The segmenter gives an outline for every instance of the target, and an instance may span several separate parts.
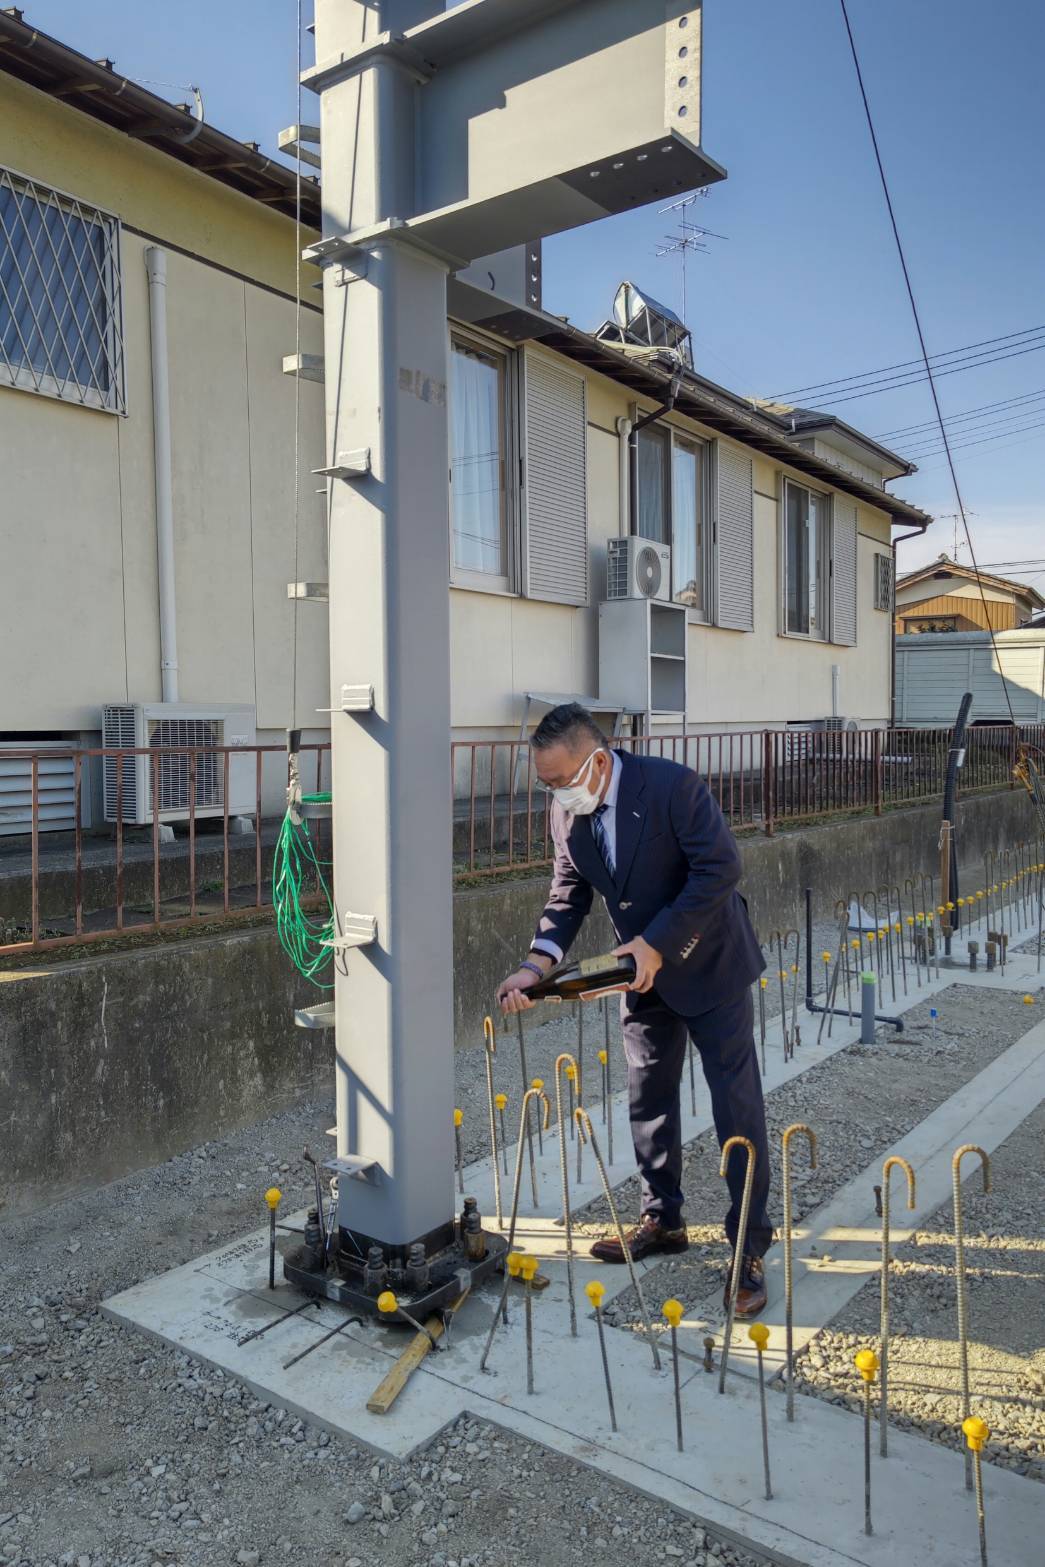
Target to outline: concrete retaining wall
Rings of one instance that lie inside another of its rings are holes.
[[[295,1029],[291,1011],[316,993],[297,979],[269,928],[0,974],[0,1089],[6,1132],[0,1151],[0,1203],[15,1211],[150,1164],[332,1087],[332,1035]],[[936,868],[939,809],[935,806],[742,841],[746,892],[756,924],[765,932],[795,923],[804,886],[814,887],[816,916],[830,915],[836,898]],[[457,891],[454,920],[455,1014],[457,1038],[476,1037],[498,982],[526,950],[547,887],[543,875]],[[1034,835],[1036,818],[1025,793],[1005,791],[961,803],[957,827],[963,863],[976,868],[968,885],[979,885],[983,854]],[[607,950],[612,936],[601,908],[584,933],[582,952]]]

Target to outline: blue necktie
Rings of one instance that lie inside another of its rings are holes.
[[[606,826],[603,818],[608,807],[605,803],[598,805],[593,813],[592,829],[595,841],[610,877],[614,876],[615,868]]]

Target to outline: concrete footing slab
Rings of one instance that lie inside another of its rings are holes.
[[[596,1276],[613,1293],[628,1286],[627,1272],[576,1258],[578,1334],[571,1337],[559,1193],[559,1148],[553,1132],[539,1161],[542,1204],[530,1211],[527,1172],[516,1242],[540,1257],[551,1286],[533,1299],[536,1393],[527,1396],[523,1301],[514,1284],[509,1323],[497,1328],[486,1373],[478,1367],[499,1290],[492,1285],[480,1291],[456,1317],[447,1350],[430,1354],[387,1416],[371,1415],[365,1403],[406,1343],[404,1335],[372,1323],[352,1323],[328,1302],[291,1317],[303,1298],[283,1283],[269,1292],[267,1229],[106,1301],[105,1313],[238,1378],[262,1399],[385,1455],[403,1457],[427,1445],[461,1413],[487,1419],[646,1493],[739,1542],[791,1567],[947,1567],[978,1560],[976,1512],[960,1455],[914,1435],[891,1431],[889,1458],[872,1457],[873,1536],[863,1532],[863,1446],[860,1420],[822,1400],[797,1396],[795,1423],[787,1424],[783,1397],[767,1395],[773,1500],[763,1498],[758,1390],[739,1327],[724,1394],[693,1358],[703,1324],[685,1323],[680,1373],[686,1451],[676,1450],[670,1342],[659,1335],[660,1372],[641,1333],[609,1329],[607,1336],[619,1431],[610,1430],[596,1329],[582,1290]],[[1030,1031],[896,1145],[915,1165],[920,1191],[913,1221],[894,1203],[897,1242],[948,1194],[952,1147],[969,1139],[992,1150],[1045,1095],[1045,1028],[1029,1010]],[[878,1267],[879,1226],[872,1207],[876,1165],[851,1181],[796,1232],[796,1343],[805,1343]],[[1028,1565],[1040,1557],[1041,1488],[1033,1481],[988,1464],[983,1471],[991,1559]],[[767,1088],[793,1077],[854,1039],[857,1029],[836,1018],[832,1039],[803,1045],[793,1062],[783,1063],[778,1023],[770,1030]],[[948,971],[908,995],[908,1008],[958,980],[987,988],[1035,991],[1033,959],[1013,956],[1004,975]],[[623,1107],[617,1103],[615,1124],[620,1144],[610,1178],[616,1184],[634,1172]],[[582,1182],[574,1184],[576,1149],[570,1149],[571,1207],[580,1207],[601,1189],[588,1152]],[[492,1172],[489,1159],[467,1168],[466,1187],[492,1215]],[[771,1253],[768,1322],[776,1344],[783,1338],[779,1259]],[[344,1330],[288,1369],[285,1363],[341,1322]],[[692,1139],[708,1126],[708,1116],[687,1114],[684,1135]],[[279,1318],[279,1325],[244,1344],[245,1335]],[[602,1132],[599,1105],[592,1110],[597,1136]]]

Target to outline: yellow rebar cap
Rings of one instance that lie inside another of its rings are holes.
[[[768,1343],[770,1335],[769,1329],[764,1323],[755,1322],[748,1329],[748,1338],[755,1344],[757,1349],[761,1351],[765,1349]]]
[[[590,1303],[597,1309],[600,1307],[605,1294],[605,1287],[599,1280],[592,1280],[585,1287],[585,1293]]]
[[[528,1255],[523,1255],[520,1259],[520,1269],[522,1277],[526,1282],[531,1282],[536,1275],[538,1270],[538,1258]]]
[[[538,1091],[544,1090],[544,1080],[539,1077],[535,1077],[531,1083],[531,1088]]]
[[[456,1129],[462,1126],[463,1120],[463,1110],[459,1108],[455,1108],[453,1114],[453,1123]]]
[[[826,950],[822,952],[822,960],[826,963],[830,963],[832,955],[829,951]]]
[[[858,1352],[855,1356],[855,1365],[865,1382],[873,1382],[879,1364],[877,1354],[871,1349],[865,1349]]]
[[[600,1049],[597,1053],[597,1057],[602,1065],[606,1065],[608,1061],[608,1052],[604,1049]]]
[[[498,1110],[503,1110],[507,1105],[508,1101],[508,1097],[505,1093],[501,1092],[495,1095],[495,1104]]]
[[[571,1083],[575,1081],[577,1074],[576,1068],[572,1063],[568,1063],[564,1069],[566,1077]]]
[[[1029,1005],[1034,1004],[1034,997],[1030,994],[1026,994],[1023,998],[1024,1004]]]
[[[662,1314],[672,1327],[676,1328],[680,1325],[684,1312],[684,1308],[681,1302],[674,1298],[670,1298],[663,1303]]]
[[[766,989],[768,984],[768,980],[763,976],[760,980],[760,986],[762,990]]]
[[[990,1429],[980,1417],[970,1416],[963,1421],[962,1427],[969,1449],[975,1452],[981,1451],[990,1437]]]
[[[377,1299],[377,1305],[379,1312],[386,1313],[396,1312],[398,1305],[397,1297],[392,1291],[386,1290],[379,1295]]]
[[[282,1197],[282,1191],[278,1188],[274,1186],[265,1191],[264,1199],[270,1210],[275,1211]]]
[[[506,1262],[507,1271],[511,1277],[519,1277],[521,1272],[522,1254],[513,1252],[508,1254]]]

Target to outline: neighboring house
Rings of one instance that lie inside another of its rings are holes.
[[[162,693],[157,478],[153,393],[156,366],[146,254],[165,252],[178,695],[182,703],[245,704],[256,710],[258,741],[279,745],[293,723],[321,737],[329,704],[325,605],[289,600],[286,584],[325,580],[324,415],[318,368],[323,329],[313,269],[301,268],[300,378],[283,372],[295,348],[295,252],[315,237],[319,192],[304,184],[301,235],[295,234],[294,172],[243,145],[5,13],[0,18],[0,437],[7,611],[0,626],[0,662],[5,672],[0,744],[98,743],[103,703],[160,701]],[[833,714],[876,726],[890,720],[893,529],[922,532],[931,519],[885,489],[912,465],[829,417],[761,408],[679,365],[664,348],[636,354],[541,311],[537,247],[520,278],[488,291],[496,258],[450,280],[450,534],[447,545],[455,738],[494,740],[517,735],[526,692],[624,699],[620,686],[647,682],[646,721],[654,731],[733,730],[815,723]],[[600,693],[600,602],[606,596],[607,544],[637,533],[661,556],[664,611],[647,621],[644,599],[604,620]],[[295,400],[300,400],[300,486],[294,495]],[[662,413],[630,442],[632,423],[660,406]],[[279,767],[265,785],[268,805],[279,804]]]
[[[1007,630],[1021,626],[1033,614],[1045,608],[1045,599],[1032,587],[1023,583],[975,571],[942,554],[931,564],[899,577],[896,583],[896,607],[895,628],[897,636],[931,633],[969,632],[977,630]]]

